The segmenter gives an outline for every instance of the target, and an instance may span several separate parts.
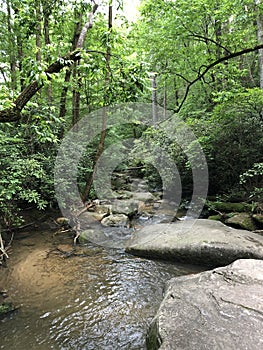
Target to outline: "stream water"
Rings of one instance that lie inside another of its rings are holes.
[[[131,350],[146,349],[146,334],[150,323],[155,314],[162,299],[164,284],[169,278],[200,271],[197,267],[169,263],[138,258],[124,253],[123,249],[109,249],[88,245],[79,247],[78,255],[69,257],[61,255],[56,248],[57,243],[64,243],[68,241],[68,237],[53,238],[49,232],[40,232],[14,242],[12,258],[2,280],[8,289],[8,293],[20,309],[0,322],[0,348],[8,350],[50,349]]]

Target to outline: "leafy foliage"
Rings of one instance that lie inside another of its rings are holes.
[[[35,80],[44,86],[24,108],[21,120],[15,124],[0,125],[0,212],[1,222],[9,227],[19,223],[19,209],[32,204],[42,209],[55,202],[52,177],[55,154],[62,138],[75,122],[74,113],[78,109],[80,117],[101,107],[127,102],[152,102],[151,72],[157,73],[157,102],[166,109],[179,112],[178,116],[194,131],[199,142],[202,146],[208,162],[210,179],[210,194],[240,192],[251,200],[261,200],[262,152],[263,147],[262,130],[263,92],[259,87],[260,77],[257,51],[210,66],[218,59],[259,43],[257,21],[263,14],[262,3],[251,0],[238,1],[196,0],[160,1],[142,0],[140,20],[132,24],[120,15],[122,1],[112,1],[116,14],[113,27],[109,30],[108,21],[103,8],[97,13],[93,27],[88,33],[79,64],[73,64],[52,75],[44,73],[47,67],[74,49],[77,37],[82,27],[89,19],[93,1],[37,0],[5,0],[0,9],[0,111],[11,108],[22,90]],[[191,192],[192,180],[191,163],[184,152],[174,140],[170,140],[157,128],[148,128],[138,124],[110,128],[106,134],[105,148],[129,137],[134,138],[133,162],[144,160],[144,176],[151,180],[154,188],[162,188],[161,178],[153,164],[161,164],[172,184],[175,173],[160,156],[160,150],[176,163],[185,191]],[[87,146],[79,166],[79,186],[81,191],[93,169],[100,135]],[[152,144],[152,152],[145,152],[143,145]],[[194,148],[195,144],[189,144],[189,150]],[[211,66],[206,75],[201,74]],[[70,168],[70,164],[63,165]]]

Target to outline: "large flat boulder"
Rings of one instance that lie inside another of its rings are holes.
[[[147,341],[147,350],[215,350],[223,349],[230,350],[234,349],[243,350],[263,350],[263,334],[262,330],[263,314],[263,261],[250,259],[238,260],[231,265],[195,275],[174,278],[167,283],[164,299],[151,325]]]
[[[203,265],[215,267],[229,264],[235,260],[244,258],[263,259],[263,237],[249,231],[235,229],[227,226],[220,222],[203,219],[193,220],[180,221],[168,224],[160,224],[150,225],[134,233],[131,239],[126,246],[126,251],[135,255],[151,258],[158,258]]]

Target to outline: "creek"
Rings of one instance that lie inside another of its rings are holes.
[[[19,310],[0,321],[0,348],[8,350],[75,349],[106,350],[137,350],[146,349],[146,334],[150,323],[155,314],[162,299],[164,285],[166,281],[172,277],[198,272],[202,269],[198,267],[143,259],[126,254],[122,248],[117,249],[105,248],[90,244],[79,246],[74,255],[63,255],[57,250],[58,244],[67,244],[72,243],[72,238],[66,235],[53,237],[51,230],[40,230],[29,232],[24,237],[14,241],[12,254],[7,268],[2,270],[0,274],[1,279],[0,288],[6,287],[8,295],[15,304],[19,306]]]

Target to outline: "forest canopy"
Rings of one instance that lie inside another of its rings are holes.
[[[64,136],[83,116],[100,108],[131,102],[151,103],[177,115],[193,130],[206,156],[209,172],[209,194],[251,201],[262,201],[263,161],[262,157],[263,141],[262,135],[263,117],[263,7],[261,0],[228,1],[204,0],[165,0],[141,0],[137,21],[127,21],[122,1],[40,0],[3,0],[0,11],[0,224],[11,228],[20,224],[19,209],[34,205],[41,209],[56,205],[53,181],[53,170],[57,151]],[[191,171],[187,157],[172,140],[168,140],[155,128],[147,128],[139,124],[104,132],[88,147],[80,165],[79,186],[84,201],[96,197],[92,184],[92,176],[96,163],[104,148],[130,135],[137,137],[134,152],[140,153],[140,141],[150,139],[157,145],[162,145],[178,167],[186,194],[191,183]],[[154,152],[143,165],[143,174],[156,189],[161,186],[159,177],[149,165],[153,162]]]

